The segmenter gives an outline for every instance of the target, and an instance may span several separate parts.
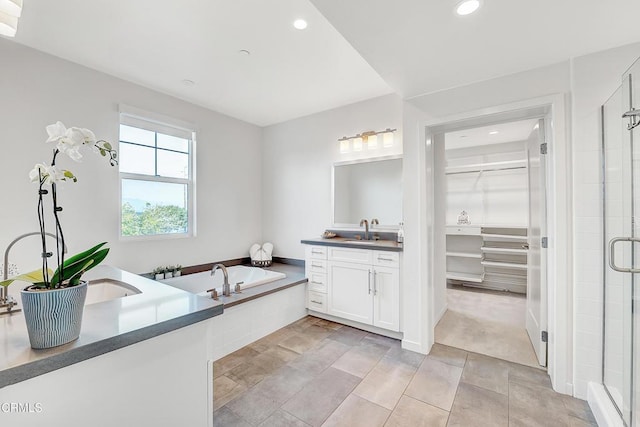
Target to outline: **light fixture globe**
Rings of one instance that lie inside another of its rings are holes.
[[[462,16],[468,15],[473,13],[478,10],[481,5],[480,0],[462,0],[457,3],[455,9],[456,14]]]
[[[293,24],[294,28],[298,29],[299,30],[303,30],[307,28],[308,26],[308,24],[306,20],[302,19],[296,19]]]

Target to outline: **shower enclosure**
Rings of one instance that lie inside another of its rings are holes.
[[[604,270],[603,365],[603,381],[604,387],[626,426],[640,426],[636,390],[639,367],[637,360],[640,324],[638,312],[640,300],[640,194],[640,63],[636,62],[623,76],[622,84],[602,107],[602,138],[604,209],[604,241],[605,261]]]

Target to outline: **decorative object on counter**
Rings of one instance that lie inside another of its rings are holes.
[[[256,267],[268,267],[272,265],[272,260],[273,244],[269,243],[265,243],[261,246],[257,244],[252,245],[249,251],[251,259],[251,264]]]
[[[171,265],[169,265],[164,268],[164,275],[165,279],[174,277],[174,274],[175,266]]]
[[[77,182],[77,178],[71,171],[59,168],[56,163],[61,152],[78,162],[82,159],[81,149],[89,148],[94,152],[108,159],[111,166],[117,165],[117,153],[106,140],[97,140],[94,133],[88,129],[73,127],[67,128],[60,122],[45,127],[49,137],[46,142],[56,144],[50,165],[37,164],[29,174],[30,180],[39,185],[37,210],[40,228],[41,245],[42,269],[0,282],[0,286],[6,296],[6,287],[16,280],[29,282],[31,285],[23,289],[21,293],[26,323],[32,348],[39,349],[58,346],[77,339],[80,333],[82,317],[88,282],[80,280],[85,272],[98,265],[105,259],[109,251],[104,242],[65,260],[65,240],[59,216],[63,209],[58,203],[57,185],[65,181]],[[47,248],[46,236],[52,234],[45,231],[45,220],[44,195],[52,195],[52,211],[55,222],[56,256],[57,267],[55,272],[49,269],[48,260],[54,253]],[[30,233],[19,237],[11,243],[10,248],[15,242],[34,233]]]
[[[179,277],[181,276],[182,266],[179,264],[175,266],[173,270],[173,277]]]
[[[165,267],[156,267],[153,271],[154,279],[157,280],[163,280],[165,277]]]
[[[467,212],[463,210],[458,216],[457,219],[457,224],[460,225],[469,225],[471,224],[470,219]]]
[[[399,224],[399,228],[397,234],[397,243],[403,243],[404,241],[404,235],[403,222],[400,222]]]
[[[329,239],[334,238],[338,235],[336,233],[326,230],[322,233],[321,237],[324,239]]]

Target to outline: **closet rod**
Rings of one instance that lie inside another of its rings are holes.
[[[454,172],[445,172],[446,175],[464,174],[469,173],[478,173],[496,171],[512,170],[521,169],[526,169],[526,166],[519,166],[515,167],[496,168],[486,169],[482,169],[466,171]]]

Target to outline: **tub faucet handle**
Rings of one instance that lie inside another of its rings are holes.
[[[235,293],[241,293],[241,285],[244,284],[244,281],[240,281],[242,282],[237,282],[234,289]]]
[[[218,293],[216,289],[215,288],[205,291],[211,293],[211,298],[215,300],[218,300]]]

